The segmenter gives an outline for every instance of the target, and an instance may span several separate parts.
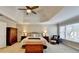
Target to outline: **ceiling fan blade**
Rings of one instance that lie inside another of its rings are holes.
[[[25,10],[27,9],[23,9],[19,8],[18,10]]]
[[[33,9],[40,8],[38,7],[40,6],[35,6],[30,9]]]
[[[32,11],[32,13],[37,14],[36,12]]]
[[[24,6],[28,9],[32,9],[28,6]]]

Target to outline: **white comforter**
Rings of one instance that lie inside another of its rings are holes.
[[[21,42],[21,47],[26,44],[28,40],[31,40],[27,38],[31,38],[29,37],[26,38],[24,38]],[[42,37],[39,37],[43,44],[43,45],[47,46],[48,44],[47,40]],[[39,41],[35,39],[34,39],[31,41]]]

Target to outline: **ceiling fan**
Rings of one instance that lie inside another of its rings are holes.
[[[26,13],[27,15],[31,13],[36,14],[38,14],[34,11],[32,10],[39,8],[39,6],[32,6],[34,7],[29,6],[25,6],[25,8],[23,9],[24,8],[19,8],[19,10],[27,10],[26,11]]]

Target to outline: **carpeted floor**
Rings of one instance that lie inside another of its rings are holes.
[[[77,51],[73,49],[62,44],[56,45],[49,44],[47,49],[44,50],[44,53],[78,53],[79,51]],[[20,43],[16,43],[11,46],[5,47],[7,48],[2,48],[0,49],[0,53],[24,53],[26,51],[20,47]]]

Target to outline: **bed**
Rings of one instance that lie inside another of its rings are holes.
[[[48,42],[42,37],[41,33],[35,32],[31,32],[30,34],[29,32],[27,38],[24,38],[21,42],[21,47],[25,49],[25,53],[43,53],[43,50],[47,48],[47,46]]]

